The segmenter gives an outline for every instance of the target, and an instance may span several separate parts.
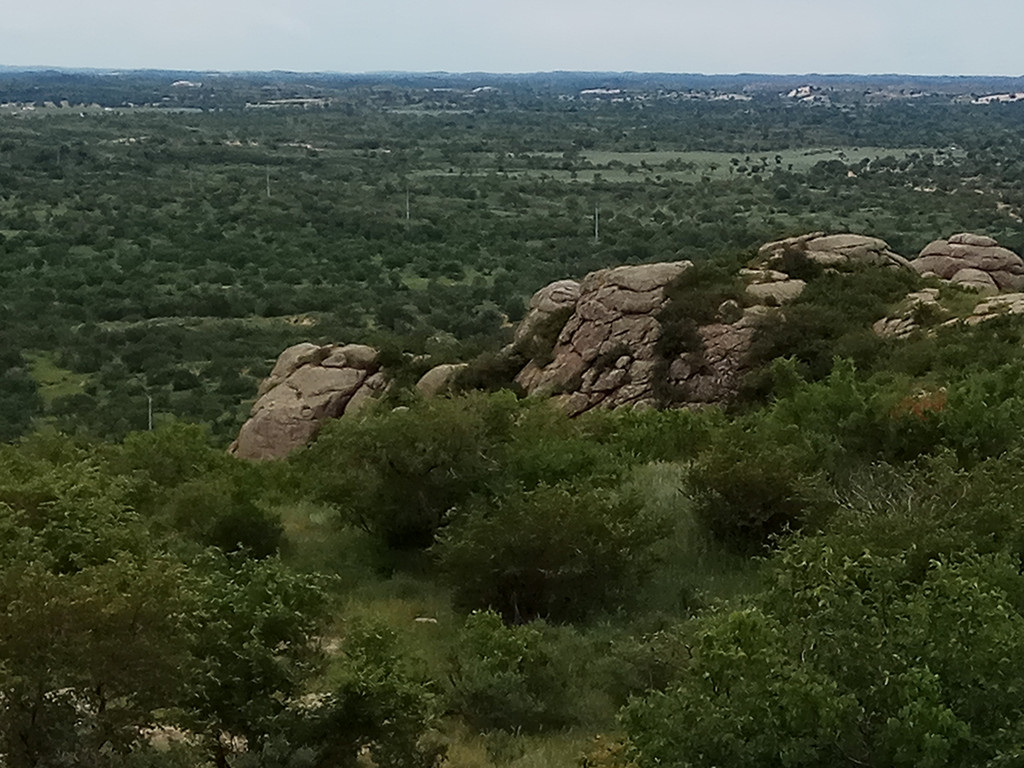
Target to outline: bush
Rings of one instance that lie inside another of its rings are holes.
[[[358,624],[350,629],[342,642],[340,659],[333,671],[334,684],[329,691],[292,703],[285,718],[286,725],[277,739],[266,746],[259,762],[261,768],[278,765],[292,767],[296,756],[303,755],[309,766],[355,766],[361,764],[359,756],[366,753],[379,768],[432,768],[444,760],[445,750],[434,727],[437,716],[437,698],[430,685],[411,673],[401,659],[395,634],[384,626]]]
[[[541,367],[550,363],[553,359],[553,353],[559,335],[574,311],[574,307],[566,307],[550,313],[539,322],[530,335],[522,339],[516,344],[514,352],[516,356],[520,356]]]
[[[815,483],[816,458],[803,442],[795,439],[795,430],[747,430],[731,425],[720,432],[712,446],[693,463],[687,477],[687,489],[693,500],[696,516],[718,541],[739,552],[754,554],[761,550],[774,537],[786,531],[798,529],[824,510],[817,508],[823,499]]]
[[[498,614],[489,610],[470,614],[456,640],[451,660],[451,678],[450,707],[475,728],[535,731],[572,723],[576,711],[570,667],[566,659],[560,658],[549,628],[542,623],[511,627],[505,625]]]
[[[1005,662],[1024,653],[1024,617],[1019,613],[1024,582],[1017,566],[1002,556],[969,556],[957,562],[942,558],[913,580],[905,556],[878,557],[864,551],[855,556],[840,554],[820,540],[806,539],[794,543],[777,561],[768,588],[747,607],[723,609],[694,624],[690,670],[673,689],[633,701],[622,714],[637,765],[728,766],[915,765],[935,768],[1003,764],[1021,752],[1020,724],[1024,706],[1018,694],[1024,678],[1021,666]]]
[[[645,513],[638,499],[612,490],[596,488],[579,489],[566,483],[513,492],[495,501],[476,501],[459,513],[440,535],[433,552],[453,588],[455,603],[462,608],[490,608],[501,614],[506,621],[517,622],[542,617],[556,621],[576,620],[597,612],[613,612],[631,600],[642,577],[654,563],[652,545],[667,532],[667,521]]]
[[[916,277],[903,271],[868,268],[847,273],[827,272],[809,282],[803,293],[777,319],[760,324],[751,353],[751,359],[764,365],[779,357],[792,357],[800,363],[812,379],[819,379],[829,374],[835,357],[852,357],[860,368],[869,369],[878,363],[890,346],[889,342],[867,332],[872,322],[884,316],[891,304],[906,295],[916,285]]]
[[[283,535],[283,526],[277,516],[257,506],[248,489],[235,482],[230,476],[212,473],[183,484],[167,492],[163,505],[163,512],[177,531],[202,544],[216,547],[226,552],[243,552],[258,559],[278,553]]]
[[[504,393],[495,395],[477,394],[450,400],[437,399],[421,403],[408,410],[398,410],[361,419],[340,419],[326,426],[316,443],[293,459],[293,465],[308,483],[315,498],[336,507],[345,521],[363,529],[397,549],[429,547],[450,510],[477,494],[486,494],[502,476],[501,451],[513,428],[516,409],[515,395]]]

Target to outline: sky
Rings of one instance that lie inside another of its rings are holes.
[[[323,71],[356,73],[385,71],[528,72],[559,70],[718,73],[894,73],[932,75],[1024,75],[1024,2],[1017,0],[501,0],[75,0],[0,0],[0,64],[17,66],[95,67],[104,69],[259,70]]]

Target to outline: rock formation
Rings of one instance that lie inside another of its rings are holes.
[[[304,342],[282,351],[269,377],[261,385],[250,415],[229,451],[240,458],[253,459],[281,458],[314,438],[324,420],[352,413],[364,407],[383,392],[387,381],[378,370],[377,353],[373,348],[358,344],[320,346]]]
[[[841,269],[862,266],[882,266],[907,269],[910,265],[905,258],[891,251],[887,243],[881,239],[850,233],[827,235],[821,231],[767,243],[758,248],[759,262],[769,268],[780,269],[789,253],[799,253],[820,266]]]
[[[431,398],[450,393],[453,385],[458,374],[467,368],[467,363],[443,364],[433,367],[418,380],[416,388],[424,398]]]
[[[908,295],[894,310],[891,315],[874,323],[874,332],[886,337],[905,338],[921,328],[956,324],[961,322],[973,325],[1007,314],[1024,314],[1024,293],[1017,292],[1024,287],[1024,260],[1012,251],[1001,246],[992,238],[978,234],[962,233],[928,244],[910,264],[913,270],[924,277],[930,277],[978,292],[980,300],[967,314],[961,309],[954,313],[943,306],[938,288],[924,288]]]
[[[684,312],[688,294],[676,281],[694,266],[688,261],[623,266],[591,272],[581,281],[561,280],[544,287],[532,297],[527,314],[515,330],[513,343],[498,355],[518,372],[514,380],[528,394],[554,396],[573,416],[595,408],[693,406],[725,402],[734,397],[749,366],[749,354],[758,326],[783,311],[785,304],[798,298],[806,285],[799,272],[810,262],[827,270],[845,270],[868,266],[909,268],[912,264],[890,250],[883,240],[853,234],[827,235],[820,232],[764,244],[757,258],[722,295],[696,314]],[[379,368],[377,352],[367,346],[298,344],[284,351],[258,392],[258,399],[231,450],[237,456],[254,459],[282,457],[314,438],[324,420],[359,411],[384,393],[389,379]],[[1024,278],[1024,262],[984,237],[961,235],[931,246],[912,266],[920,272],[927,266],[946,273],[947,260],[959,260],[956,274],[967,269],[981,270],[998,285]],[[876,324],[877,332],[897,336],[911,333],[922,308],[935,303],[935,288],[909,295],[899,315]],[[423,397],[448,393],[465,364],[445,364],[429,370],[416,384]],[[992,313],[1024,306],[1024,295],[1012,308],[992,306]]]
[[[990,295],[1024,288],[1024,260],[1012,251],[998,245],[997,241],[987,236],[967,233],[954,234],[946,240],[937,240],[927,245],[910,265],[919,274],[926,276],[934,275],[943,280],[975,289],[983,294]]]
[[[658,318],[666,303],[665,289],[693,264],[683,261],[602,269],[586,276],[579,286],[579,294],[547,360],[529,362],[515,380],[529,394],[546,394],[558,397],[572,415],[596,408],[661,406],[664,392],[673,392],[690,404],[718,402],[734,392],[743,371],[743,358],[753,338],[757,309],[744,310],[737,304],[722,308],[716,321],[698,328],[699,347],[667,360],[657,347],[663,331]],[[554,286],[541,289],[531,302],[531,310],[542,305]],[[558,305],[561,310],[569,309],[568,297]]]
[[[553,319],[557,321],[561,314],[571,312],[575,307],[580,297],[581,289],[580,283],[574,280],[559,280],[537,291],[531,299],[527,313],[516,328],[514,334],[514,345],[521,348],[528,348],[534,342],[539,342]]]

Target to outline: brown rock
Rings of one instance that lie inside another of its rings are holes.
[[[313,363],[318,363],[326,357],[331,351],[331,347],[323,347],[310,343],[300,343],[286,349],[280,354],[268,378],[262,382],[258,391],[259,396],[284,380],[302,365]]]
[[[1005,291],[1015,291],[1024,286],[1024,260],[1008,249],[999,246],[992,237],[968,233],[959,233],[946,240],[934,241],[925,246],[918,258],[911,262],[911,267],[923,276],[934,275],[942,279],[973,287],[986,293]]]
[[[375,371],[378,366],[378,351],[371,346],[356,344],[350,344],[338,347],[333,347],[329,355],[322,361],[321,365],[328,367],[344,368],[345,367],[363,370]]]
[[[550,284],[534,294],[529,304],[530,309],[536,309],[542,312],[550,313],[558,311],[564,308],[574,306],[580,295],[580,284],[573,280],[561,280]]]
[[[600,276],[599,281],[631,291],[642,293],[661,289],[693,264],[688,261],[680,261],[618,267],[593,273]]]
[[[1024,275],[1002,270],[996,270],[989,273],[995,282],[1001,292],[1016,292],[1024,288]]]
[[[515,330],[513,343],[518,345],[535,336],[548,321],[551,316],[559,312],[574,308],[580,296],[580,284],[572,280],[562,280],[550,284],[535,293],[530,302],[528,312]]]
[[[965,268],[960,270],[951,278],[950,282],[965,287],[974,289],[983,294],[993,295],[998,293],[999,289],[992,277],[986,272],[979,269],[969,268]]]
[[[956,244],[985,247],[998,245],[996,240],[987,236],[970,233],[957,233],[948,238],[949,244]]]
[[[384,377],[377,378],[373,387],[365,387],[370,371],[376,367],[376,350],[362,345],[329,345],[299,344],[285,350],[278,359],[270,375],[261,385],[249,419],[242,427],[231,448],[232,453],[242,458],[259,460],[283,457],[312,440],[325,420],[342,416],[357,393],[365,389],[364,401],[378,392],[377,385]]]
[[[795,250],[804,253],[807,258],[825,267],[838,268],[847,268],[860,265],[873,265],[908,268],[907,260],[892,251],[886,242],[877,238],[847,233],[827,235],[817,231],[809,234],[764,244],[759,250],[759,268],[781,267],[787,252]]]
[[[283,385],[296,390],[300,398],[305,400],[326,395],[345,397],[350,397],[362,383],[367,374],[362,370],[346,368],[326,368],[319,366],[307,365],[297,370],[285,381]]]
[[[941,256],[949,256],[952,252],[948,240],[935,240],[926,245],[919,254],[919,258],[932,255]]]
[[[417,389],[426,399],[450,392],[456,376],[468,366],[463,364],[444,364],[436,366],[423,375],[416,384]]]
[[[801,295],[806,286],[805,281],[797,279],[791,279],[776,282],[758,283],[747,286],[746,291],[748,296],[759,303],[783,304],[794,300]]]
[[[954,257],[961,259],[968,266],[988,272],[999,270],[1004,270],[1019,274],[1024,272],[1024,263],[1018,255],[1007,249],[999,247],[979,247],[951,244],[951,249]]]
[[[929,255],[923,256],[911,261],[911,266],[919,275],[934,274],[948,281],[959,270],[964,267],[962,260],[949,255],[942,255],[934,253]]]
[[[352,416],[366,411],[372,407],[386,391],[388,382],[384,374],[378,372],[367,377],[363,384],[351,397],[345,407],[344,416]]]

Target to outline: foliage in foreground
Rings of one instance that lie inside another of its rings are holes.
[[[906,556],[843,555],[811,538],[792,545],[775,560],[772,584],[746,606],[716,612],[693,625],[692,656],[677,686],[632,702],[623,713],[638,765],[723,766],[755,765],[772,766],[868,765],[965,766],[999,764],[1020,754],[1024,708],[1019,695],[1024,673],[1012,660],[1024,653],[1024,578],[1010,559],[995,555],[935,560],[921,578],[909,570]]]

